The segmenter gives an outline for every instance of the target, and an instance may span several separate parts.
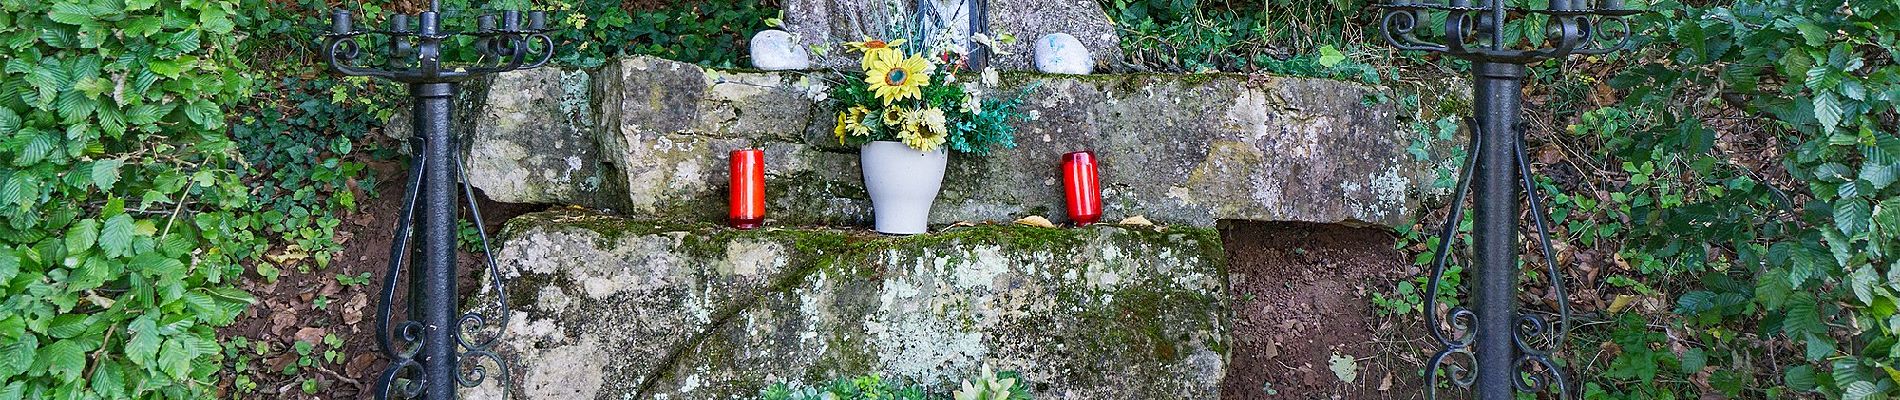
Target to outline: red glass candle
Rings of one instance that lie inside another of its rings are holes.
[[[1065,195],[1069,218],[1079,226],[1091,224],[1099,221],[1102,216],[1101,192],[1096,160],[1094,154],[1088,150],[1065,154],[1062,159],[1061,166],[1064,178]]]
[[[757,149],[734,150],[730,154],[730,194],[729,223],[733,228],[750,229],[762,226],[765,216],[765,192],[764,159],[762,150]]]

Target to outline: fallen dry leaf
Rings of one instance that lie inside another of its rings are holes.
[[[1613,314],[1621,312],[1624,309],[1635,299],[1635,297],[1627,294],[1619,294],[1612,301],[1606,312]]]
[[[294,336],[296,340],[310,343],[312,344],[321,343],[323,337],[325,333],[323,329],[315,327],[306,327],[298,330]]]
[[[378,357],[375,353],[363,353],[356,356],[349,361],[345,366],[345,374],[353,378],[359,378],[363,377],[365,372],[377,361]]]
[[[345,305],[341,313],[343,320],[346,324],[353,325],[361,321],[364,315],[364,311],[367,306],[367,296],[359,292],[350,300]]]
[[[1119,225],[1151,226],[1154,226],[1154,223],[1147,219],[1145,216],[1138,215],[1131,217],[1125,218],[1118,222]]]
[[[1028,216],[1015,221],[1015,223],[1021,225],[1048,228],[1055,228],[1056,226],[1046,218],[1041,216]]]

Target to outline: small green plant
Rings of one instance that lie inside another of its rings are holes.
[[[961,388],[953,393],[953,400],[1026,400],[1030,398],[1027,392],[1017,385],[1018,379],[1014,374],[1007,373],[1001,376],[994,372],[989,365],[985,364],[981,369],[980,375],[973,380],[966,380],[961,383]]]
[[[342,285],[348,287],[361,286],[369,283],[371,279],[371,272],[365,272],[358,275],[339,274],[335,276],[336,280]]]
[[[474,225],[470,219],[457,219],[456,239],[458,247],[464,251],[472,253],[481,253],[483,241],[481,228]]]
[[[1024,386],[1016,384],[1021,381],[1019,374],[1009,371],[993,373],[986,364],[979,375],[972,380],[962,381],[962,388],[952,393],[928,393],[921,387],[913,385],[899,385],[886,380],[876,374],[839,378],[822,385],[812,387],[783,382],[773,384],[762,390],[759,399],[764,400],[1013,400],[1029,400],[1033,398]]]

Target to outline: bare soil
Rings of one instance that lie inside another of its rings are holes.
[[[375,315],[408,173],[406,165],[398,160],[367,161],[378,181],[373,188],[357,187],[360,209],[342,216],[334,239],[343,247],[327,268],[318,268],[312,259],[282,267],[282,276],[272,284],[254,273],[247,274],[239,287],[252,293],[260,301],[230,326],[220,330],[220,337],[241,337],[269,343],[271,351],[250,363],[250,371],[242,371],[259,385],[252,393],[240,393],[231,387],[235,375],[227,374],[220,383],[229,398],[286,399],[374,399],[372,389],[388,361],[380,357],[375,338]],[[477,192],[487,233],[494,235],[508,218],[546,208],[538,205],[496,203]],[[484,267],[480,254],[458,250],[458,289],[464,298],[479,288],[472,272]],[[316,345],[314,366],[300,368],[296,374],[284,374],[286,367],[298,363],[300,356],[292,348],[300,340]],[[324,360],[324,351],[337,350],[321,343],[325,334],[334,334],[345,342],[334,364]],[[338,275],[355,277],[370,273],[368,284],[350,285],[339,282]],[[307,379],[316,379],[319,388],[315,394],[305,394],[300,386]],[[398,281],[396,295],[399,305],[403,300],[407,281]],[[395,315],[402,316],[404,311],[398,308]],[[327,305],[318,308],[319,298]]]
[[[1415,326],[1401,329],[1398,319],[1377,317],[1369,298],[1371,291],[1386,291],[1398,280],[1417,272],[1394,248],[1394,237],[1385,230],[1310,223],[1267,223],[1222,221],[1221,230],[1228,261],[1230,291],[1235,321],[1232,332],[1235,343],[1222,393],[1222,399],[1408,399],[1421,397],[1415,346],[1407,340],[1423,335]],[[1352,358],[1350,374],[1336,373],[1332,367],[1335,357]]]

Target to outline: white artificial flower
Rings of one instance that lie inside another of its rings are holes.
[[[966,94],[964,101],[964,111],[973,115],[979,115],[983,112],[982,99],[983,90],[974,82],[963,83],[963,87]]]

